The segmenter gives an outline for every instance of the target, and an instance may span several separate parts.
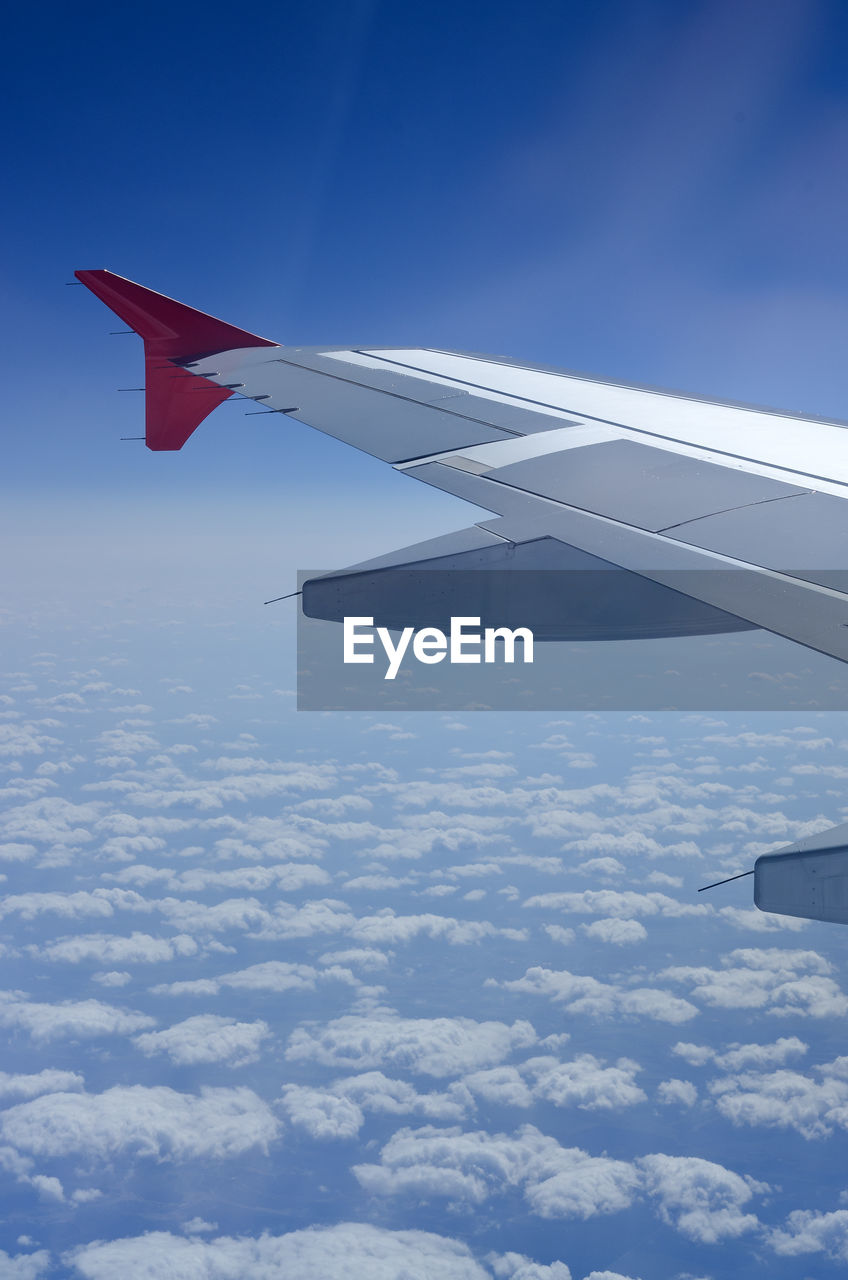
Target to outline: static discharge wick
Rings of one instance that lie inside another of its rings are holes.
[[[753,869],[743,873],[723,879],[698,889],[698,893],[744,877],[755,874]]]

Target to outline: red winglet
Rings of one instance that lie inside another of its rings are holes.
[[[235,348],[278,345],[105,270],[77,270],[74,275],[144,340],[145,357],[146,419],[146,445],[153,450],[179,450],[204,417],[233,393],[207,379],[201,378],[171,362],[197,359]]]

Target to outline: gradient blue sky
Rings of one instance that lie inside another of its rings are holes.
[[[392,494],[385,469],[311,433],[243,419],[235,405],[224,405],[180,458],[153,458],[117,439],[140,428],[141,398],[113,391],[139,383],[140,343],[107,335],[112,317],[81,289],[64,289],[74,267],[104,266],[285,343],[389,341],[496,352],[612,376],[836,415],[845,413],[846,182],[848,14],[840,3],[781,0],[684,4],[654,0],[595,3],[336,3],[317,5],[58,6],[11,13],[6,31],[5,116],[13,125],[5,163],[14,194],[3,213],[9,326],[5,344],[13,376],[5,483],[35,506],[100,502],[118,490],[122,504],[148,501],[163,488],[197,504],[247,501],[259,486],[287,499],[312,488],[316,478]]]
[[[7,170],[14,196],[5,206],[8,386],[2,529],[20,542],[17,577],[46,593],[85,592],[92,579],[118,593],[127,579],[156,590],[168,569],[181,596],[193,585],[251,603],[286,589],[298,566],[334,568],[472,522],[474,511],[299,425],[244,416],[236,403],[222,405],[179,455],[158,456],[118,439],[142,430],[142,396],[115,391],[141,382],[141,343],[107,333],[121,324],[81,288],[64,288],[74,268],[104,266],[282,342],[426,344],[505,354],[599,374],[837,416],[846,413],[845,343],[848,330],[846,13],[841,3],[780,0],[684,4],[662,0],[597,4],[331,3],[319,5],[49,6],[11,12],[6,27]]]

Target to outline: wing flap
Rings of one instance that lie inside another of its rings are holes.
[[[479,476],[434,461],[408,469],[415,477],[499,515],[501,519],[483,522],[483,527],[515,542],[548,536],[555,538],[791,640],[844,661],[848,661],[848,595],[777,571],[752,567],[742,559],[736,560],[682,543],[670,536],[649,531],[492,481],[489,473]]]
[[[473,617],[484,627],[529,627],[537,641],[589,641],[715,634],[751,629],[753,624],[552,537],[513,542],[478,525],[341,570],[302,582],[302,607],[305,617],[342,623],[346,617],[367,617],[390,629],[438,627],[450,630],[451,617]]]
[[[615,440],[568,449],[523,460],[489,472],[490,479],[655,532],[702,515],[806,492],[769,478],[627,440]]]
[[[809,492],[760,506],[743,508],[691,520],[675,530],[673,536],[682,542],[721,554],[734,556],[758,565],[843,591],[848,589],[848,570],[845,563],[845,551],[848,546],[848,505],[845,500],[826,494]]]

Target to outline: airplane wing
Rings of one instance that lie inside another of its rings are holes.
[[[588,616],[577,635],[679,634],[760,627],[846,662],[848,651],[848,424],[591,378],[550,368],[434,349],[286,347],[229,325],[105,270],[80,270],[75,275],[144,339],[146,364],[146,442],[151,449],[180,449],[206,415],[229,395],[241,394],[262,409],[298,420],[385,461],[396,469],[475,504],[491,515],[470,529],[345,571],[360,576],[390,564],[474,567],[483,564],[571,565],[623,571],[642,587],[637,612],[656,614],[655,630],[633,631],[633,612],[612,627]],[[671,598],[689,602],[682,614]]]
[[[800,840],[774,853],[762,855],[755,862],[754,902],[763,911],[837,923],[848,924],[848,824],[841,824],[834,828]]]

